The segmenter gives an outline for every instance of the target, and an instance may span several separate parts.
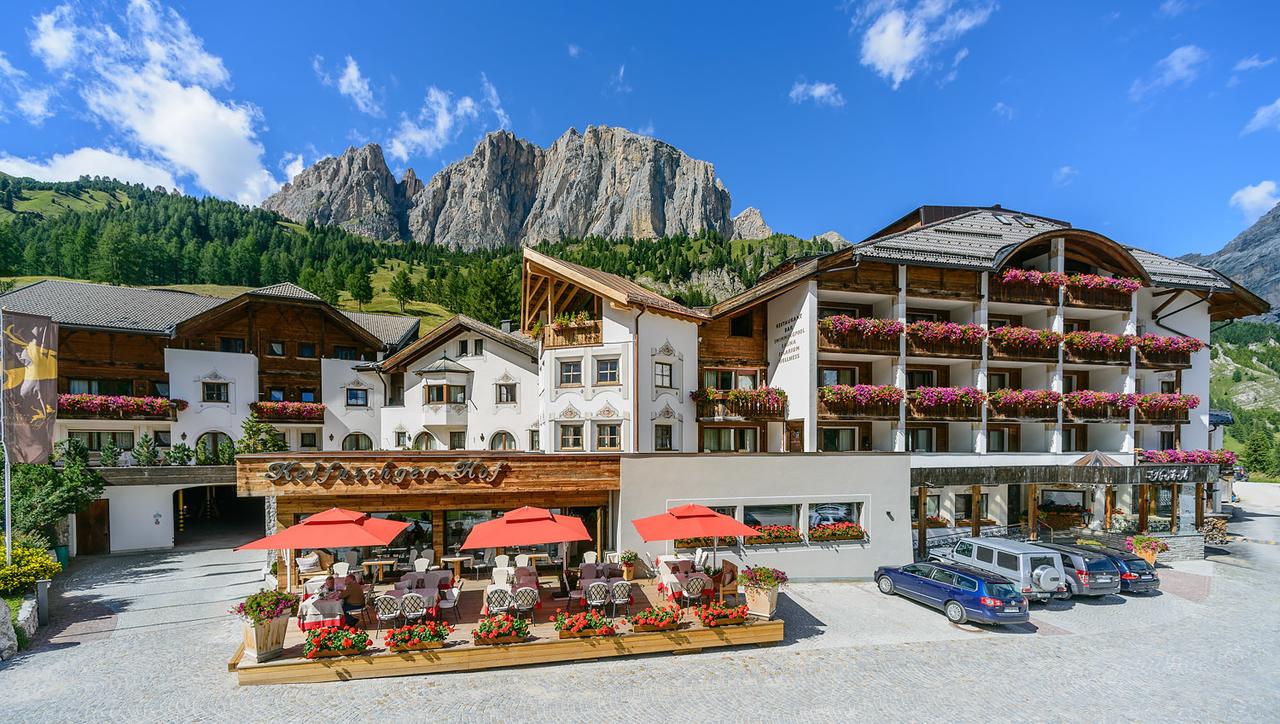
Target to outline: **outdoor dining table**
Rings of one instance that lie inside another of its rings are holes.
[[[414,593],[419,595],[423,598],[427,608],[433,608],[437,603],[439,596],[438,590],[422,589],[393,589],[378,595],[385,595],[397,598],[402,598],[405,594]]]
[[[668,596],[675,599],[677,593],[683,591],[686,583],[690,580],[698,577],[704,581],[703,592],[704,596],[710,594],[713,590],[713,582],[710,576],[704,573],[698,572],[678,572],[669,574],[668,580]]]
[[[299,629],[304,630],[342,625],[344,621],[341,595],[336,593],[326,596],[310,596],[300,603],[297,617]]]
[[[362,567],[366,569],[375,568],[375,581],[381,582],[385,568],[395,564],[397,560],[391,559],[368,559],[361,562]]]
[[[461,578],[461,572],[462,564],[465,562],[474,561],[473,557],[468,555],[469,556],[447,556],[440,559],[442,563],[453,563],[454,577],[457,578]]]

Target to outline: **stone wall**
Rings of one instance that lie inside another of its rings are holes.
[[[1195,560],[1203,560],[1205,556],[1204,549],[1204,536],[1200,533],[1194,532],[1187,534],[1152,534],[1152,536],[1161,540],[1169,546],[1169,550],[1159,554],[1158,560],[1164,562]],[[1104,541],[1106,546],[1125,551],[1128,534],[1086,530],[1081,529],[1071,534],[1071,538],[1094,538]]]

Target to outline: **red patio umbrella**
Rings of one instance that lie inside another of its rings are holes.
[[[706,506],[689,504],[670,509],[662,514],[634,520],[631,522],[645,542],[688,538],[709,537],[713,538],[713,566],[719,537],[757,536],[758,531],[731,517],[712,510]]]
[[[581,518],[554,514],[545,509],[526,506],[506,513],[502,517],[474,525],[460,549],[466,550],[591,540]]]
[[[284,530],[240,546],[236,550],[255,549],[282,550],[359,547],[386,545],[390,543],[411,524],[407,521],[395,521],[371,516],[365,513],[335,507],[308,517],[299,523]],[[288,586],[291,588],[292,555],[286,555]]]

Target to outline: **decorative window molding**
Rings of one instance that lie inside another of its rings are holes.
[[[663,420],[664,421],[674,421],[683,422],[683,414],[673,409],[669,403],[664,405],[662,409],[653,412],[650,417],[651,421]]]
[[[582,418],[582,413],[571,403],[561,409],[556,419],[571,420],[577,420]]]
[[[683,364],[684,356],[667,337],[661,346],[651,349],[648,367],[649,385],[651,392],[651,401],[656,401],[663,396],[673,396],[678,400],[682,398],[683,382]],[[671,387],[658,387],[655,380],[656,372],[656,365],[659,361],[671,365]]]

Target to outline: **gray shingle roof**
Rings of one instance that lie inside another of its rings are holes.
[[[118,330],[149,334],[167,334],[174,325],[197,314],[224,303],[225,299],[204,296],[180,291],[137,288],[57,280],[42,280],[0,296],[0,306],[17,311],[48,316],[64,326]]]
[[[367,330],[388,346],[394,347],[416,337],[420,321],[418,317],[388,315],[338,310],[344,315],[361,327]]]
[[[321,298],[295,284],[287,282],[251,290],[246,293],[252,296],[273,297],[292,299],[300,299],[319,302]]]
[[[424,373],[434,373],[447,372],[470,373],[474,371],[472,369],[446,356],[430,364],[421,370]]]
[[[1219,273],[1133,247],[1126,247],[1156,284],[1180,287],[1184,286],[1229,290],[1233,287],[1218,274]]]

